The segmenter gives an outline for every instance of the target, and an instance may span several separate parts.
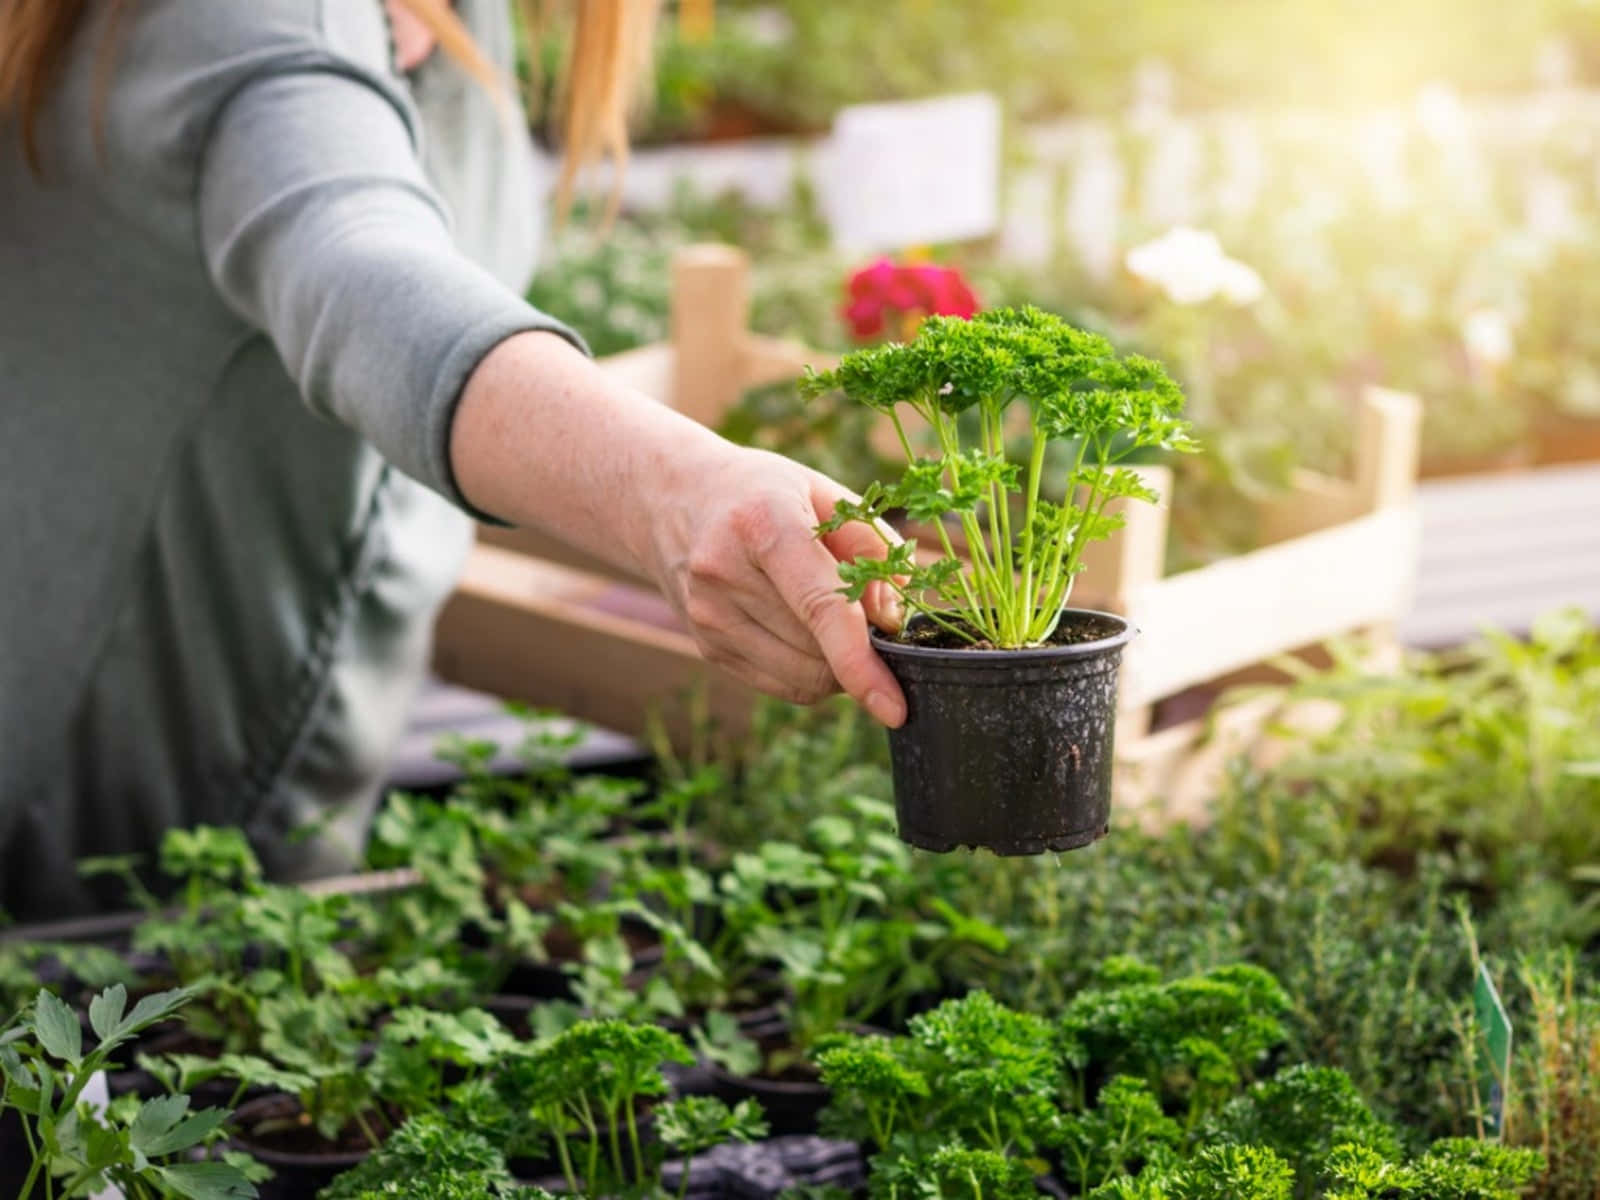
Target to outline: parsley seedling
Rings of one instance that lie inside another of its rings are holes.
[[[839,566],[846,596],[858,601],[874,581],[896,590],[909,608],[961,642],[1015,648],[1043,644],[1053,635],[1088,543],[1108,537],[1122,522],[1107,506],[1116,498],[1159,499],[1134,470],[1120,464],[1136,451],[1190,452],[1198,449],[1181,414],[1183,395],[1159,363],[1134,355],[1119,357],[1104,338],[1076,329],[1056,316],[1030,308],[989,310],[971,319],[930,317],[913,342],[852,351],[832,371],[807,373],[800,387],[810,397],[834,390],[890,417],[909,464],[897,484],[872,483],[857,502],[841,502],[819,535],[860,520],[881,533],[884,514],[896,509],[934,529],[943,555],[934,562],[919,561],[916,542],[896,543],[884,533],[885,557],[854,559]],[[1054,443],[1069,450],[1074,461],[1061,504],[1041,495],[1047,449]],[[1007,457],[1007,416],[1015,403],[1027,407],[1028,433],[1022,462]],[[900,411],[912,411],[932,428],[937,454],[919,458]],[[958,522],[968,559],[960,557],[947,525]],[[977,446],[963,445],[963,419],[977,427]]]

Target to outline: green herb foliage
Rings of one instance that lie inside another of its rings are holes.
[[[834,370],[807,375],[802,389],[811,396],[838,388],[848,399],[890,416],[910,464],[898,484],[869,486],[859,502],[842,502],[821,532],[858,520],[876,529],[892,508],[933,527],[943,555],[933,563],[918,562],[915,543],[885,541],[885,556],[840,564],[847,595],[858,600],[873,581],[894,588],[914,610],[959,639],[1010,648],[1041,644],[1053,633],[1088,543],[1109,536],[1122,522],[1107,506],[1118,499],[1158,499],[1136,472],[1116,464],[1140,450],[1191,451],[1197,448],[1181,418],[1182,394],[1158,363],[1138,356],[1118,357],[1107,340],[1034,308],[988,310],[971,319],[933,317],[924,322],[914,342],[851,351]],[[1051,503],[1041,495],[1046,452],[1052,444],[1075,444],[1074,465],[1063,503]],[[1007,458],[1007,413],[1015,403],[1025,407],[1029,433],[1022,462]],[[917,456],[901,409],[928,423],[937,445],[934,457]],[[957,523],[970,563],[959,557],[946,524]],[[977,427],[976,445],[962,445],[963,418]]]
[[[47,1195],[65,1198],[93,1196],[115,1186],[129,1200],[181,1197],[190,1200],[222,1200],[255,1196],[255,1189],[237,1161],[193,1162],[188,1151],[214,1142],[229,1114],[220,1108],[190,1112],[188,1095],[172,1095],[140,1102],[130,1097],[97,1113],[80,1100],[94,1077],[113,1066],[113,1054],[138,1034],[176,1015],[193,996],[182,989],[148,995],[128,1010],[126,989],[120,984],[104,990],[88,1005],[88,1025],[95,1041],[87,1045],[78,1014],[54,994],[41,989],[29,1010],[0,1033],[0,1113],[10,1108],[20,1116],[32,1164],[18,1197],[31,1197],[36,1182],[43,1182]]]
[[[583,1020],[509,1063],[496,1082],[511,1109],[527,1113],[536,1128],[551,1140],[571,1190],[599,1196],[608,1187],[626,1187],[633,1183],[646,1158],[639,1133],[640,1102],[667,1094],[668,1086],[660,1068],[666,1062],[689,1064],[694,1060],[681,1038],[659,1027],[633,1025],[617,1020]]]

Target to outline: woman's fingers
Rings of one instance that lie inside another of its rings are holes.
[[[794,521],[774,531],[774,535],[754,547],[756,563],[771,580],[789,608],[811,632],[840,686],[883,724],[896,728],[905,720],[905,704],[899,686],[871,646],[863,608],[847,601],[839,591],[836,559],[817,539],[804,522]]]
[[[702,631],[701,642],[706,658],[766,693],[794,704],[814,704],[838,691],[838,681],[813,641],[809,651],[797,650],[743,611],[730,609],[715,630]]]
[[[675,562],[669,587],[705,655],[763,690],[785,698],[809,702],[841,687],[883,724],[897,728],[905,719],[905,702],[897,682],[871,646],[864,609],[842,596],[836,554],[884,553],[884,543],[867,527],[824,544],[815,534],[819,511],[847,493],[823,477],[776,456],[741,450],[726,477],[700,483],[700,496],[724,498],[708,518],[679,515],[664,526],[680,540],[662,557]],[[880,592],[870,599],[887,628],[899,623],[893,606]]]

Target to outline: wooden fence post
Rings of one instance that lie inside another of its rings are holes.
[[[745,252],[727,245],[704,244],[685,247],[673,257],[670,315],[670,336],[675,355],[671,403],[677,410],[714,429],[721,425],[724,415],[739,402],[745,383],[745,365],[749,310],[749,260]]]
[[[1410,394],[1377,387],[1369,387],[1363,392],[1357,418],[1354,464],[1354,491],[1362,511],[1370,512],[1404,503],[1414,496],[1418,469],[1421,414],[1420,400]]]

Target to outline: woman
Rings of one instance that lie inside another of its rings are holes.
[[[396,64],[426,58],[430,33],[453,33],[436,0],[408,0],[409,20],[391,26],[382,0],[0,0],[0,726],[0,905],[17,918],[60,915],[106,901],[77,882],[74,862],[85,855],[152,851],[166,827],[204,822],[240,824],[279,877],[337,869],[353,859],[428,649],[430,625],[470,542],[469,514],[538,526],[658,581],[708,656],[766,692],[807,702],[841,685],[887,725],[903,720],[903,698],[868,642],[865,614],[836,594],[835,559],[880,544],[861,527],[816,544],[811,528],[844,492],[799,464],[732,445],[600,373],[571,332],[518,299],[531,259],[527,147],[498,97],[436,54],[410,74]],[[619,135],[629,55],[650,6],[640,0],[582,0],[568,119],[569,155],[585,156]],[[462,0],[458,11],[476,39],[452,46],[481,75],[509,67],[512,40],[503,0]],[[312,845],[293,835],[310,824],[323,830]]]

